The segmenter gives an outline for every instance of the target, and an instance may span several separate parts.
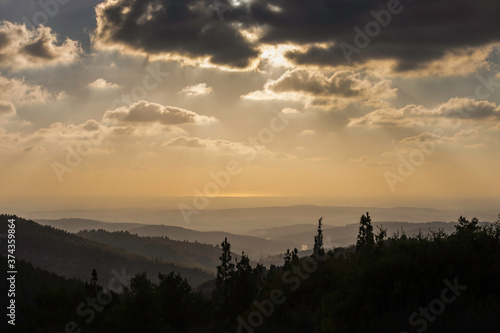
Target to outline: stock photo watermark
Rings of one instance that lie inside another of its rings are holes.
[[[50,18],[54,18],[55,16],[59,14],[61,7],[67,4],[73,0],[40,0],[36,2],[40,9],[34,13],[30,19],[24,15],[21,20],[26,24],[27,28],[31,29],[35,29],[36,26],[41,25],[47,26],[49,22]]]
[[[420,142],[416,143],[417,147],[410,152],[407,157],[400,155],[398,157],[399,162],[396,173],[388,171],[384,172],[384,177],[392,193],[396,192],[396,184],[405,182],[407,178],[413,175],[418,167],[420,166],[435,152],[440,139],[444,132],[443,128],[436,128],[432,130],[431,135]],[[500,81],[494,81],[491,73],[487,79],[480,75],[475,75],[479,82],[474,90],[475,96],[469,98],[473,101],[481,101],[485,100],[500,87]],[[453,109],[446,110],[442,117],[447,118],[458,118],[456,123],[450,128],[455,132],[462,126],[463,120],[469,118],[477,109],[477,104],[473,107],[465,105],[457,111]]]
[[[186,224],[191,224],[191,215],[198,215],[200,211],[207,208],[210,202],[210,198],[217,197],[220,191],[228,187],[232,177],[239,175],[243,170],[243,166],[254,161],[258,153],[257,149],[251,149],[243,163],[233,159],[228,161],[224,170],[210,171],[209,176],[211,180],[201,187],[201,191],[198,187],[193,188],[194,195],[192,198],[192,206],[184,203],[180,203],[178,207]],[[267,127],[262,128],[255,136],[247,137],[247,144],[251,147],[265,146],[273,141],[276,134],[282,132],[285,128],[290,123],[290,119],[283,113],[272,109],[275,116],[270,119]]]
[[[452,304],[461,294],[461,292],[466,290],[468,286],[459,284],[456,276],[452,283],[446,279],[442,282],[447,286],[441,290],[440,297],[431,300],[427,307],[420,307],[417,312],[412,313],[409,317],[408,322],[418,333],[422,333],[427,330],[429,323],[433,323],[437,318],[440,315],[445,311],[447,305]],[[400,333],[408,333],[407,331],[403,331]]]
[[[287,298],[284,291],[280,289],[274,289],[269,293],[269,298],[259,302],[255,299],[252,304],[256,310],[249,313],[245,320],[241,315],[237,319],[238,324],[237,329],[237,333],[251,333],[264,324],[265,318],[268,318],[272,316],[276,307],[286,302]],[[317,253],[302,261],[300,265],[294,265],[291,270],[284,271],[282,278],[283,283],[287,285],[290,291],[293,292],[299,289],[303,281],[307,280],[318,268],[320,262],[327,260],[329,256],[326,253],[321,255]]]
[[[88,317],[84,320],[86,324],[90,324],[96,317],[96,312],[102,312],[105,306],[111,303],[113,299],[113,296],[111,292],[119,293],[124,287],[128,287],[130,285],[130,281],[133,276],[126,274],[125,267],[122,267],[121,273],[117,272],[114,268],[111,272],[114,277],[110,279],[107,286],[107,291],[99,290],[96,296],[94,297],[89,296],[76,307],[76,312],[79,317]],[[65,333],[81,333],[82,330],[75,321],[68,321],[65,326]]]
[[[399,14],[403,11],[404,7],[399,0],[390,0],[387,4],[387,9],[382,9],[377,12],[373,10],[369,13],[374,19],[366,23],[364,30],[357,26],[354,27],[355,35],[353,39],[353,45],[342,41],[339,46],[348,64],[352,62],[351,58],[353,54],[359,54],[370,45],[372,39],[377,37],[381,33],[382,29],[387,27],[390,23],[393,15]]]
[[[71,173],[82,164],[83,160],[91,154],[93,150],[102,145],[106,133],[102,132],[103,124],[99,123],[96,133],[79,142],[76,146],[65,146],[66,155],[63,163],[57,161],[51,162],[51,167],[59,182],[62,183],[64,174]],[[113,100],[110,106],[111,110],[118,108],[120,105],[127,106],[147,98],[149,92],[154,90],[170,75],[169,72],[162,71],[158,62],[154,64],[149,64],[146,68],[146,73],[142,80],[142,84],[133,87],[128,94],[123,94],[119,97]]]
[[[233,10],[233,7],[230,5],[222,2],[218,0],[213,0],[208,7],[209,12],[210,14],[214,12],[215,11],[219,18],[222,23],[224,20],[224,13]]]

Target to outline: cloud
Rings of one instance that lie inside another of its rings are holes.
[[[433,133],[425,132],[418,135],[405,138],[399,142],[401,143],[405,143],[409,144],[426,142],[430,141],[439,142],[445,141],[449,141],[449,139],[439,135]]]
[[[361,165],[363,166],[367,166],[371,167],[376,166],[388,166],[391,164],[387,163],[381,162],[371,157],[365,156],[361,156],[361,157],[353,159],[350,159],[350,161]]]
[[[11,103],[5,102],[0,101],[0,117],[12,115],[14,115],[16,112],[15,106]]]
[[[465,148],[469,150],[476,150],[474,151],[480,150],[484,150],[488,149],[488,145],[484,143],[477,143],[479,144],[466,145]]]
[[[40,67],[48,65],[72,63],[78,59],[82,51],[78,43],[68,38],[62,43],[59,42],[56,34],[53,33],[50,27],[39,26],[36,30],[30,30],[24,25],[13,23],[6,21],[0,21],[0,67],[7,67],[16,70],[27,68],[31,68]]]
[[[103,117],[104,120],[113,122],[118,121],[126,123],[159,123],[165,125],[200,124],[205,124],[217,121],[214,117],[208,116],[203,116],[191,111],[171,106],[164,106],[159,104],[146,102],[147,101],[140,101],[128,107],[121,107],[114,110],[110,110],[106,111]]]
[[[429,76],[440,77],[465,76],[475,72],[482,68],[488,68],[489,66],[488,58],[496,48],[497,50],[500,44],[487,45],[487,46],[474,48],[470,47],[449,50],[440,58],[421,65],[420,67],[419,67],[400,74],[407,76],[416,77],[425,77]]]
[[[392,15],[387,12],[388,0],[371,0],[354,2],[347,0],[329,1],[325,0],[303,1],[275,0],[271,6],[267,0],[231,1],[231,6],[222,2],[223,12],[215,10],[213,2],[204,0],[171,1],[167,0],[107,0],[96,7],[97,23],[94,42],[102,47],[117,47],[125,50],[153,55],[160,54],[177,54],[187,58],[207,58],[210,63],[237,68],[246,68],[259,56],[259,50],[268,45],[297,44],[301,49],[288,52],[286,56],[296,64],[327,66],[349,65],[340,46],[345,42],[360,50],[351,56],[354,63],[365,63],[371,60],[395,60],[397,71],[404,72],[425,68],[430,73],[439,72],[453,74],[453,68],[465,74],[474,62],[465,63],[467,48],[486,46],[500,41],[500,25],[497,15],[497,3],[493,0],[474,2],[464,0],[422,1],[400,4]],[[378,26],[381,32],[374,35],[365,33],[368,22],[377,25],[377,19],[391,21]],[[365,45],[356,43],[357,27],[364,35]],[[436,60],[461,59],[457,62],[436,64]]]
[[[452,135],[447,135],[449,136],[443,134],[444,131],[440,129],[437,129],[436,133],[425,132],[418,135],[407,137],[399,141],[399,143],[406,144],[418,144],[428,142],[433,142],[437,144],[451,143],[474,139],[478,137],[479,133],[474,129],[464,129]]]
[[[334,95],[344,97],[355,97],[364,94],[372,85],[361,80],[351,71],[339,71],[329,76],[322,72],[306,70],[294,70],[287,72],[277,80],[267,84],[265,88],[277,92],[285,92],[294,91],[319,96],[329,96]]]
[[[180,137],[172,139],[164,144],[164,146],[182,147],[199,148],[203,148],[207,146],[206,141],[198,138],[193,138],[182,136],[184,137]]]
[[[11,150],[26,151],[25,148],[30,147],[36,148],[36,150],[43,149],[58,154],[64,151],[68,147],[75,149],[81,145],[86,145],[91,144],[93,150],[103,153],[108,153],[112,151],[128,149],[132,149],[132,146],[140,146],[142,151],[156,148],[151,145],[151,137],[161,141],[186,132],[176,127],[165,126],[157,123],[133,124],[123,126],[119,124],[100,122],[90,119],[80,124],[56,122],[47,127],[41,128],[33,132],[19,133],[10,133],[6,138],[6,142],[11,148]]]
[[[418,121],[414,119],[406,116],[413,113],[419,114],[418,109],[423,109],[423,107],[419,107],[415,105],[408,105],[403,108],[399,109],[391,108],[393,107],[379,109],[371,112],[362,117],[356,118],[352,118],[347,126],[397,126],[406,127],[418,124]]]
[[[397,89],[392,88],[390,80],[378,80],[374,82],[358,73],[348,70],[342,70],[331,73],[317,70],[311,70],[297,69],[288,71],[275,80],[270,80],[264,85],[264,89],[259,91],[254,91],[241,97],[245,99],[264,100],[271,100],[275,99],[279,100],[302,101],[306,106],[329,108],[341,108],[354,101],[370,100],[374,98],[392,98],[396,96]]]
[[[325,162],[333,160],[331,158],[323,157],[313,157],[312,158],[308,158],[304,159],[307,161],[316,162]]]
[[[392,107],[379,109],[371,112],[361,117],[351,119],[348,126],[396,126],[400,127],[423,126],[431,124],[436,124],[436,120],[447,120],[451,123],[454,120],[458,119],[465,120],[483,120],[500,119],[500,106],[488,101],[479,101],[469,98],[463,98],[455,97],[433,109],[428,109],[420,105],[408,105],[402,108],[398,109]]]
[[[212,88],[206,85],[208,84],[204,83],[198,83],[200,84],[192,85],[188,86],[182,89],[179,93],[191,96],[204,95],[210,94],[212,92]]]
[[[215,153],[223,155],[257,155],[267,157],[272,159],[281,160],[293,159],[296,156],[285,153],[270,151],[266,147],[259,145],[250,145],[246,143],[232,141],[221,139],[205,139],[194,137],[181,136],[169,140],[163,143],[163,147],[197,149],[211,153]]]
[[[98,130],[102,133],[106,129],[94,120],[89,120],[84,123],[76,125],[71,123],[66,123],[56,122],[47,127],[39,129],[33,132],[21,132],[9,133],[0,127],[0,148],[5,148],[11,152],[35,152],[46,151],[55,152],[62,151],[69,146],[77,146],[83,142],[92,141],[103,137],[99,135]]]
[[[281,114],[282,113],[286,115],[296,115],[300,113],[301,112],[296,109],[290,108],[285,108],[281,110]]]
[[[465,129],[455,134],[456,139],[457,138],[474,138],[478,137],[479,134],[478,131],[477,131],[473,129],[465,130]]]
[[[251,42],[244,38],[239,28],[232,19],[228,17],[221,22],[210,1],[202,0],[170,1],[164,0],[108,0],[96,6],[97,24],[94,39],[95,45],[100,48],[119,48],[125,51],[155,55],[179,55],[186,58],[206,58],[210,63],[235,68],[246,68],[259,53]]]
[[[83,124],[82,129],[86,131],[96,131],[100,129],[101,127],[100,123],[94,120],[88,120],[87,122]]]
[[[460,117],[466,119],[492,119],[500,117],[500,107],[495,104],[495,103],[487,101],[479,101],[469,98],[460,98],[456,97],[451,99],[437,108],[434,112],[437,116],[446,117]]]
[[[108,82],[102,78],[99,78],[94,81],[88,84],[90,85],[87,85],[91,88],[96,89],[116,89],[120,87],[118,84]]]
[[[288,51],[285,56],[297,65],[306,66],[310,67],[312,65],[326,67],[348,66],[353,67],[372,67],[374,61],[384,64],[389,67],[392,75],[398,75],[412,77],[426,77],[431,76],[438,77],[465,76],[475,72],[480,69],[490,67],[489,60],[491,56],[500,46],[497,41],[493,41],[492,43],[473,47],[466,45],[462,47],[453,47],[448,49],[444,49],[438,54],[433,55],[431,51],[427,53],[420,50],[413,50],[416,58],[421,54],[423,59],[412,61],[408,54],[409,59],[405,60],[406,54],[402,59],[396,55],[399,52],[397,44],[392,46],[393,50],[379,50],[379,53],[386,53],[386,55],[374,54],[378,51],[370,46],[365,50],[364,49],[357,55],[351,56],[358,61],[348,62],[341,52],[339,55],[339,46],[335,45],[327,47],[323,45],[319,46],[311,46],[307,48],[307,51],[297,50]],[[405,45],[405,47],[412,48],[412,45]]]
[[[28,84],[23,80],[14,78],[10,79],[0,75],[0,117],[9,115],[10,116],[16,115],[17,107],[21,106],[39,104],[44,104],[54,99],[53,95],[41,86]]]
[[[174,138],[168,141],[164,142],[163,146],[167,147],[186,148],[194,148],[206,150],[214,152],[225,153],[248,154],[254,154],[257,152],[261,152],[265,150],[263,147],[257,146],[254,147],[246,145],[242,143],[219,139],[205,139],[194,137],[181,136],[181,137]]]
[[[317,133],[313,130],[307,129],[308,130],[304,130],[299,133],[299,136],[303,136],[303,137],[315,135]]]
[[[362,51],[352,56],[354,62],[365,62],[371,59],[394,59],[397,63],[397,70],[402,71],[412,70],[432,61],[443,58],[448,51],[460,48],[487,45],[500,40],[498,32],[499,23],[495,16],[497,5],[494,1],[484,1],[479,4],[464,0],[445,0],[438,2],[429,1],[405,3],[400,6],[400,13],[391,15],[390,23],[380,27],[380,33],[375,36],[368,37],[369,41],[365,47],[358,47]],[[374,12],[379,14],[383,10],[387,11],[387,0],[370,0],[361,2],[339,1],[310,1],[306,3],[285,0],[276,2],[283,9],[278,13],[272,13],[266,8],[264,0],[252,1],[253,16],[268,27],[261,40],[271,42],[292,42],[302,44],[313,44],[304,51],[289,52],[288,57],[299,64],[327,65],[331,66],[348,65],[340,46],[342,42],[355,46],[356,26],[364,33],[367,23],[375,21]],[[425,30],[425,39],[421,34]]]

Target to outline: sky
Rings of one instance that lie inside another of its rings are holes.
[[[332,198],[331,204],[347,202],[344,198],[373,198],[372,204],[388,205],[404,201],[407,205],[444,200],[486,200],[496,206],[499,201],[500,129],[500,6],[497,1],[431,0],[231,0],[109,0],[105,1],[47,0],[0,0],[0,201],[19,206],[42,205],[82,207],[91,202],[106,203],[107,198],[163,198],[182,197],[183,206],[198,209],[209,208],[209,199],[227,197]]]

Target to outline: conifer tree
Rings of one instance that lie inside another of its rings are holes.
[[[98,279],[98,275],[96,269],[93,269],[92,274],[91,285],[92,287],[96,287],[96,286]]]
[[[289,249],[287,249],[287,252],[285,254],[284,261],[283,270],[287,270],[291,268],[292,264],[292,254],[291,254]]]
[[[318,230],[317,228],[318,233],[317,236],[314,237],[314,243],[313,254],[315,255],[319,255],[321,256],[325,254],[325,252],[323,246],[323,240],[322,221],[322,217],[321,217],[318,222]]]
[[[257,268],[255,269],[250,265],[250,261],[247,255],[243,252],[240,259],[236,264],[236,269],[234,275],[234,280],[232,284],[233,292],[230,296],[230,306],[231,312],[236,315],[243,312],[252,302],[257,296],[260,286],[260,282],[261,274],[258,274]]]
[[[359,235],[357,236],[356,251],[359,252],[365,249],[372,249],[375,243],[373,229],[373,227],[371,224],[371,218],[367,211],[366,216],[364,214],[360,219]]]
[[[291,260],[292,264],[297,265],[299,261],[298,252],[297,248],[293,248],[295,249],[291,252]]]
[[[230,247],[230,243],[227,242],[227,236],[221,244],[222,250],[222,254],[219,258],[221,263],[217,268],[216,287],[215,294],[216,292],[215,298],[221,303],[224,314],[227,318],[228,312],[228,304],[230,293],[232,281],[235,271],[235,265],[231,262],[232,259]]]

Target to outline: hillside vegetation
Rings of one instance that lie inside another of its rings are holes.
[[[237,261],[232,256],[230,239],[225,239],[220,246],[219,262],[215,282],[203,285],[205,297],[190,286],[187,280],[174,272],[159,274],[156,282],[143,272],[130,278],[130,284],[119,294],[112,294],[106,306],[102,306],[98,316],[87,322],[78,316],[77,324],[87,332],[292,332],[346,332],[412,332],[467,333],[472,332],[499,333],[500,322],[500,222],[480,225],[476,218],[469,220],[461,216],[451,234],[439,231],[408,236],[403,231],[388,235],[385,229],[374,230],[369,213],[361,217],[355,246],[324,249],[322,219],[310,234],[314,241],[313,254],[301,257],[296,249],[284,249],[283,265],[266,267],[259,265],[253,266],[244,253]],[[49,322],[37,316],[28,316],[26,322],[8,330],[19,332],[35,331],[51,333],[56,326],[62,331],[67,322],[60,309],[68,309],[68,317],[74,317],[74,300],[83,297],[81,288],[73,287],[65,289],[70,298],[61,296],[60,290],[46,290],[37,297],[38,302],[30,305],[34,310],[59,314]],[[94,281],[98,279],[96,272],[83,291],[92,296],[103,292]],[[213,291],[207,294],[207,285],[212,285]]]
[[[215,273],[220,253],[218,246],[207,245],[196,242],[178,241],[172,240],[164,236],[160,237],[140,237],[127,231],[108,232],[104,230],[100,229],[99,230],[81,231],[77,235],[83,238],[124,250],[128,252],[140,255],[145,257],[168,262],[183,266],[196,267],[208,272]]]
[[[157,261],[107,245],[77,236],[73,234],[47,226],[41,226],[35,222],[8,215],[0,215],[0,225],[3,231],[0,232],[6,232],[7,219],[12,218],[16,219],[16,257],[31,263],[35,266],[68,278],[75,278],[85,281],[93,269],[99,270],[101,277],[100,283],[104,286],[117,275],[133,275],[145,271],[149,272],[151,278],[157,281],[158,272],[164,273],[177,272],[182,274],[194,287],[214,277],[212,275],[198,268],[191,268],[177,265],[163,261]]]

